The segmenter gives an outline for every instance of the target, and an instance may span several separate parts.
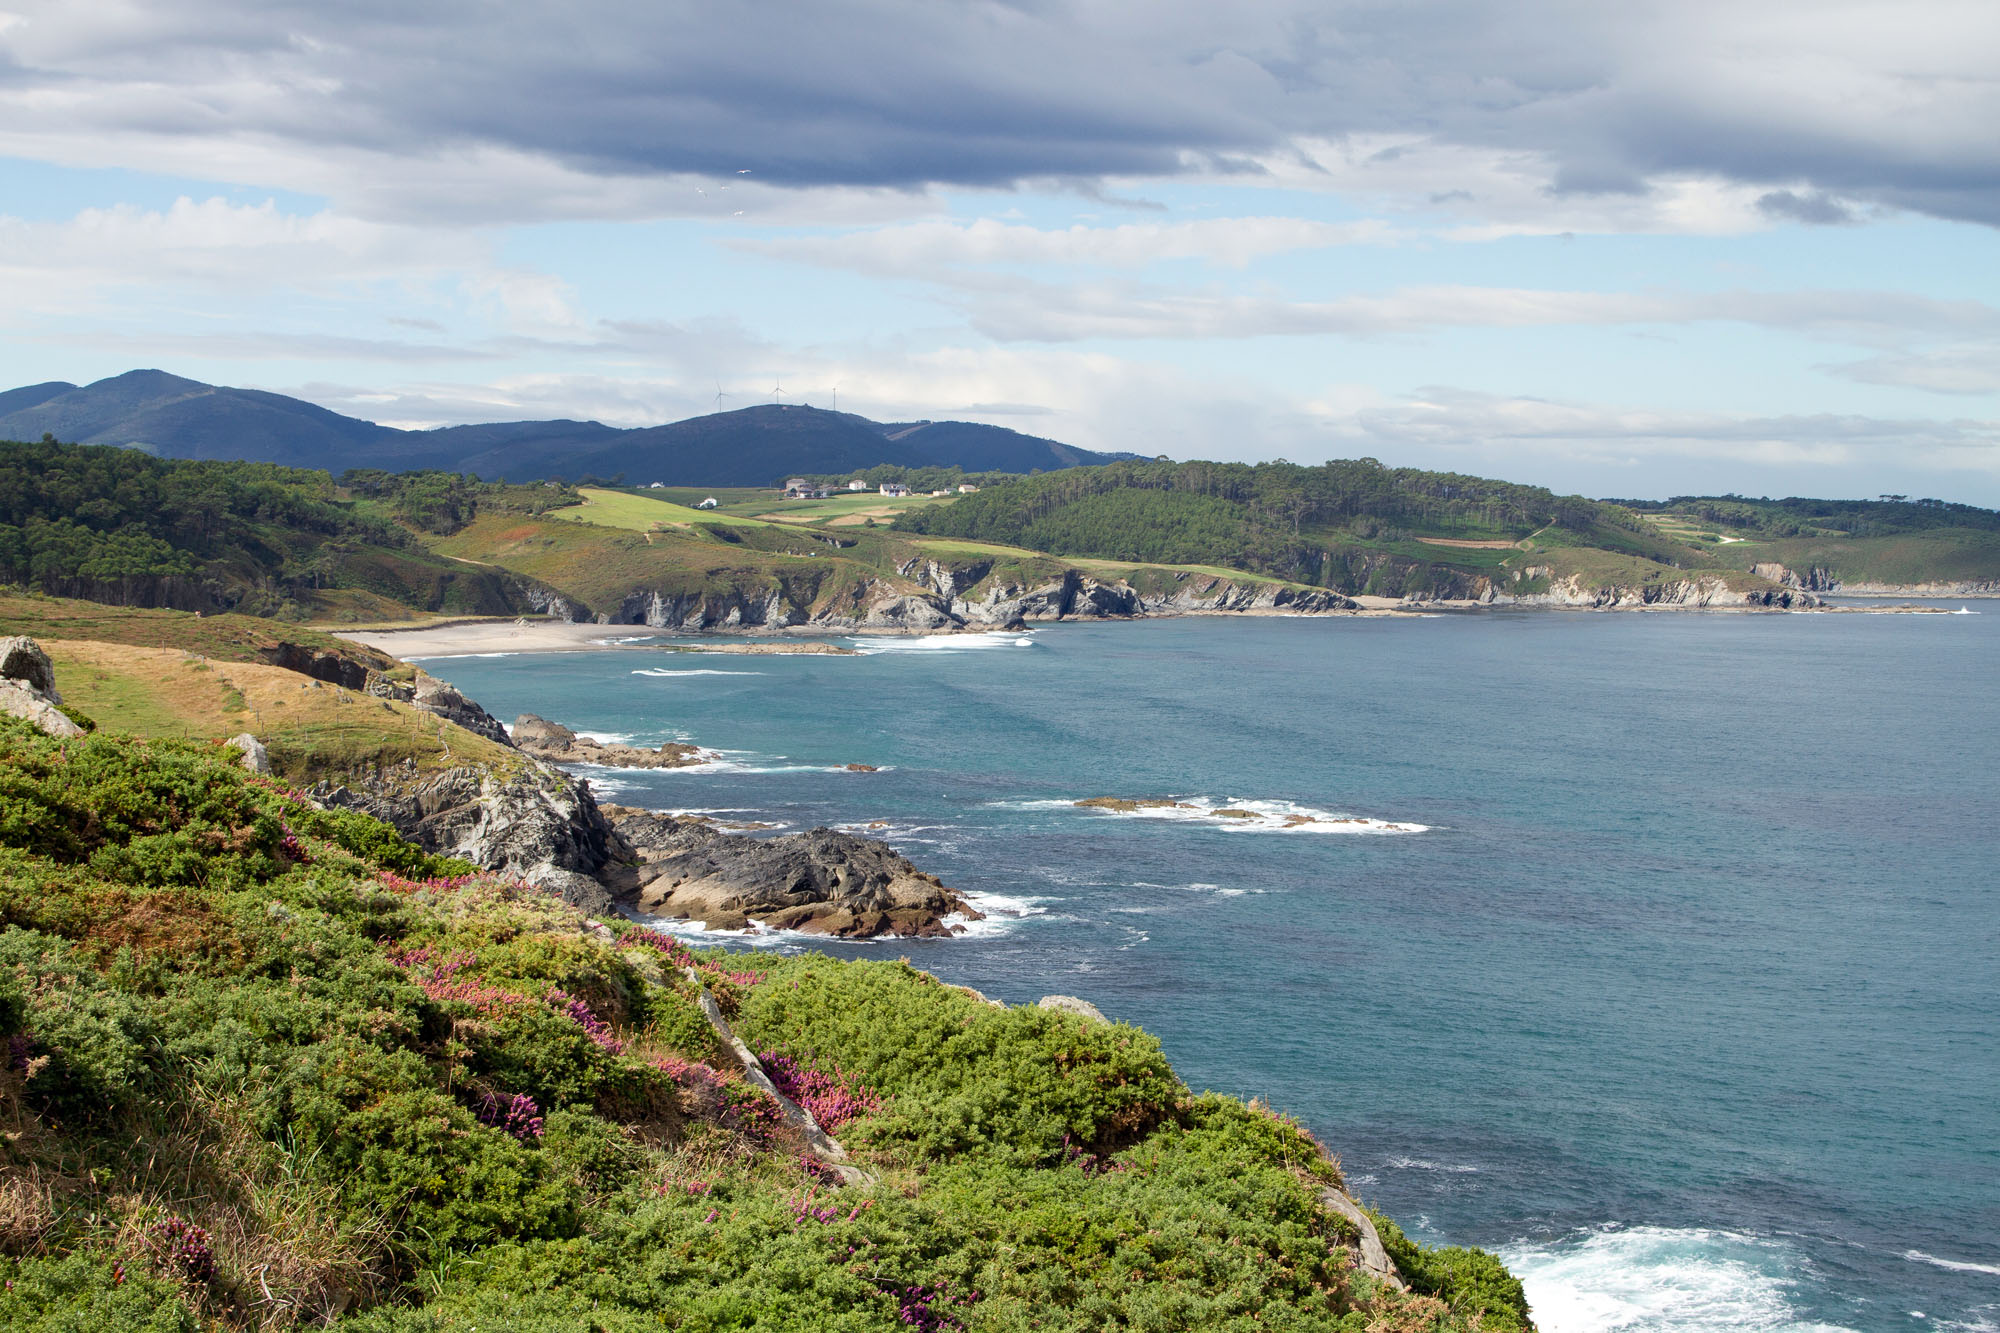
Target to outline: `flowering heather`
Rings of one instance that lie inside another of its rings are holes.
[[[795,1219],[799,1222],[812,1221],[822,1225],[830,1225],[841,1221],[852,1222],[873,1204],[873,1200],[865,1200],[844,1209],[838,1202],[824,1203],[820,1201],[815,1185],[788,1200]]]
[[[903,1324],[927,1333],[950,1329],[962,1329],[963,1325],[952,1311],[952,1307],[968,1308],[979,1298],[976,1291],[961,1296],[948,1293],[949,1280],[942,1280],[934,1285],[924,1284],[888,1289],[887,1293],[899,1302],[898,1318]]]
[[[1086,1177],[1126,1170],[1129,1164],[1115,1161],[1108,1156],[1089,1152],[1079,1145],[1073,1142],[1070,1133],[1064,1132],[1063,1143],[1066,1164],[1076,1164]]]
[[[173,1217],[154,1224],[148,1230],[149,1237],[158,1248],[163,1266],[173,1273],[197,1282],[205,1282],[214,1276],[214,1263],[209,1232],[178,1217]]]
[[[299,865],[312,864],[313,857],[308,849],[291,830],[286,828],[280,844],[280,851],[286,858]]]
[[[405,970],[434,1001],[463,1003],[483,1014],[492,1016],[527,1003],[523,997],[472,978],[457,975],[472,964],[472,955],[463,953],[441,959],[429,945],[408,949],[392,944],[384,950],[390,961]]]
[[[483,1098],[476,1115],[482,1122],[500,1129],[523,1141],[540,1138],[543,1134],[544,1120],[534,1099],[524,1094],[518,1094],[509,1099],[503,1099],[497,1094],[489,1092]]]
[[[884,1107],[880,1096],[844,1075],[837,1066],[829,1073],[778,1052],[764,1052],[758,1057],[775,1086],[786,1096],[803,1107],[827,1134],[835,1134],[840,1127],[860,1116],[879,1114]]]
[[[757,971],[727,969],[721,962],[698,960],[683,941],[660,932],[641,929],[624,936],[625,944],[652,949],[663,955],[669,965],[676,968],[693,967],[702,975],[712,980],[726,981],[738,986],[753,986],[765,980],[765,974]]]
[[[613,1055],[621,1053],[626,1045],[613,1035],[610,1025],[595,1014],[586,1003],[558,988],[550,990],[544,999],[565,1014],[582,1029],[600,1048]]]
[[[407,895],[419,892],[451,892],[456,891],[485,876],[467,875],[441,878],[435,877],[412,881],[391,871],[383,870],[376,873],[375,880],[391,891]]]

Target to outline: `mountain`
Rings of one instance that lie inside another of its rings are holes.
[[[589,475],[693,486],[761,486],[793,474],[823,474],[882,465],[960,467],[969,472],[1053,470],[1104,463],[1127,455],[1102,454],[995,426],[964,422],[877,423],[863,417],[797,405],[760,405],[647,428],[620,429],[592,421],[522,421],[408,431],[351,418],[285,395],[210,385],[154,370],[137,370],[80,387],[55,381],[0,393],[0,439],[38,440],[46,433],[66,442],[119,445],[173,458],[263,461],[340,473],[351,468],[453,471],[518,481]]]

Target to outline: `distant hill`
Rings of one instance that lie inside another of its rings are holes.
[[[340,472],[356,467],[398,471],[433,469],[518,481],[589,476],[696,486],[761,486],[780,481],[788,474],[822,474],[878,466],[958,466],[968,472],[1052,470],[1105,463],[1128,455],[1098,453],[999,427],[967,422],[877,423],[863,417],[797,405],[760,405],[647,428],[620,429],[592,421],[525,421],[407,431],[355,419],[285,395],[204,384],[155,370],[137,370],[80,387],[57,381],[0,392],[0,439],[39,440],[45,433],[65,442],[127,446],[169,458],[257,461]]]

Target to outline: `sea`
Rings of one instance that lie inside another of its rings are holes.
[[[1967,615],[1470,612],[1390,619],[1210,618],[1056,625],[1026,633],[842,640],[856,656],[722,656],[663,652],[643,631],[607,626],[626,651],[432,659],[425,664],[506,719],[531,711],[607,739],[698,742],[714,761],[685,771],[581,769],[601,799],[797,830],[825,824],[879,837],[972,898],[987,914],[954,939],[828,945],[787,934],[701,936],[729,946],[899,958],[1012,1003],[1073,994],[1156,1034],[1188,1084],[1266,1101],[1301,1118],[1340,1158],[1351,1188],[1422,1240],[1494,1249],[1521,1276],[1543,1333],[1706,1333],[1710,1330],[2000,1330],[2000,603],[1969,603]],[[1125,813],[1075,805],[1102,796],[1175,801]]]

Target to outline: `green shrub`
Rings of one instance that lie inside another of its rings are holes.
[[[777,1049],[814,1060],[823,1056],[889,1100],[883,1115],[857,1125],[856,1133],[879,1144],[904,1144],[926,1158],[944,1159],[971,1152],[992,1152],[1024,1164],[1062,1161],[1072,1149],[1098,1154],[1132,1141],[1175,1113],[1185,1095],[1152,1036],[1128,1025],[1095,1023],[1077,1016],[1038,1008],[995,1009],[902,965],[840,962],[816,956],[782,960],[744,998],[741,1029],[758,1049]]]
[[[109,1257],[78,1254],[59,1258],[0,1259],[0,1273],[5,1275],[4,1287],[0,1287],[0,1325],[12,1333],[197,1333],[199,1322],[183,1303],[175,1286],[136,1271],[128,1271]]]
[[[143,1096],[154,1083],[153,1061],[159,1037],[154,1027],[133,997],[111,987],[95,972],[74,962],[67,941],[11,926],[0,933],[0,975],[8,976],[8,988],[22,1003],[13,1031],[25,1033],[33,1074],[26,1083],[27,1096],[46,1115],[62,1123],[101,1125]]]
[[[1481,1316],[1481,1328],[1489,1333],[1525,1333],[1533,1327],[1523,1286],[1497,1257],[1481,1249],[1454,1246],[1429,1248],[1410,1240],[1394,1222],[1370,1211],[1387,1252],[1413,1291],[1443,1299],[1458,1314]]]

